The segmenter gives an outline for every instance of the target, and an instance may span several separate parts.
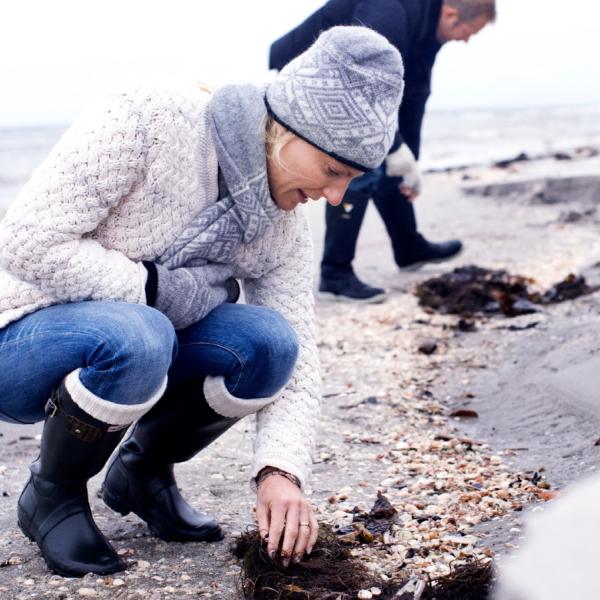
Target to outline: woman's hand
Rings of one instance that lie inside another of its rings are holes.
[[[275,559],[283,535],[283,542],[280,556],[283,564],[286,568],[292,559],[296,563],[300,562],[305,552],[310,554],[318,536],[318,525],[312,507],[298,487],[284,476],[274,473],[260,481],[257,493],[257,505],[256,510],[259,530],[262,540],[268,540],[267,552],[271,558]]]
[[[230,264],[218,264],[214,263],[195,267],[181,267],[170,270],[159,264],[154,264],[155,275],[156,279],[153,302],[147,296],[152,294],[147,286],[146,292],[148,303],[168,317],[177,329],[183,329],[201,320],[212,310],[219,305],[229,301],[236,302],[239,295],[239,286],[232,276],[234,267]],[[150,274],[152,263],[143,263]]]

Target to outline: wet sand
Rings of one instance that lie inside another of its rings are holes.
[[[580,299],[544,309],[538,314],[509,319],[495,318],[479,322],[477,332],[463,335],[449,343],[470,356],[460,369],[438,381],[440,395],[452,406],[476,410],[478,419],[455,421],[462,434],[487,442],[515,471],[541,472],[555,491],[600,467],[600,401],[598,374],[600,370],[600,292]],[[566,162],[549,159],[518,163],[507,169],[483,168],[428,176],[426,192],[416,205],[421,231],[430,239],[463,238],[466,248],[458,258],[445,265],[429,266],[414,274],[399,274],[393,265],[385,232],[373,207],[369,207],[367,230],[362,232],[356,270],[365,280],[389,288],[393,299],[413,289],[416,282],[463,264],[473,264],[534,277],[542,289],[563,279],[568,273],[585,274],[590,285],[600,285],[600,196],[600,159],[594,158]],[[499,554],[509,553],[522,535],[523,513],[515,513],[508,518],[480,525],[479,530],[489,535],[488,544]]]
[[[600,464],[600,448],[593,445],[600,436],[600,412],[593,374],[600,368],[595,334],[599,319],[600,293],[546,309],[539,314],[513,319],[492,319],[479,323],[476,333],[459,334],[448,328],[456,318],[431,316],[418,308],[411,290],[416,282],[462,264],[472,264],[533,276],[545,287],[600,260],[600,238],[594,214],[565,221],[564,210],[585,214],[599,198],[581,200],[568,192],[560,202],[547,203],[526,193],[462,194],[461,187],[557,176],[582,176],[598,173],[599,162],[594,159],[568,162],[551,160],[516,165],[510,169],[482,169],[426,176],[425,193],[416,206],[422,232],[432,240],[461,237],[467,246],[459,258],[447,264],[427,267],[415,274],[400,274],[394,266],[384,228],[371,206],[361,236],[356,269],[365,280],[391,288],[390,302],[380,310],[396,316],[403,347],[386,347],[376,328],[389,325],[373,323],[373,356],[398,357],[395,371],[383,375],[396,383],[400,395],[411,381],[426,382],[434,397],[448,409],[465,406],[478,412],[478,419],[454,423],[462,434],[485,441],[517,471],[543,469],[548,482],[557,489]],[[106,578],[88,577],[79,582],[50,576],[34,547],[17,530],[15,520],[16,501],[27,476],[27,466],[37,453],[39,426],[22,429],[0,424],[0,455],[0,562],[16,556],[15,562],[0,570],[0,596],[4,598],[78,597],[80,588],[92,589],[96,597],[133,598],[206,597],[235,599],[238,569],[228,552],[228,541],[218,544],[167,544],[149,537],[143,525],[133,516],[122,518],[108,510],[96,496],[101,476],[90,484],[92,506],[99,524],[132,566],[117,584]],[[378,488],[385,489],[386,465],[373,459],[388,447],[384,437],[403,420],[391,404],[369,405],[359,391],[368,388],[375,398],[384,383],[369,368],[369,350],[357,355],[354,364],[336,370],[335,350],[324,344],[325,390],[323,430],[320,437],[312,498],[324,515],[336,519],[327,498],[349,486],[354,504],[371,503]],[[251,449],[252,420],[245,420],[199,457],[178,468],[180,484],[194,504],[219,515],[230,536],[252,522],[253,496],[245,480]],[[351,341],[353,321],[360,319],[361,309],[337,304],[318,304],[321,332],[337,329]],[[520,534],[514,527],[523,513],[482,525],[479,530],[491,533],[487,541],[500,554],[517,542]],[[315,266],[319,259],[323,233],[322,204],[308,207],[316,241]],[[441,349],[431,357],[419,356],[415,349],[424,336],[438,340]],[[535,328],[511,331],[509,325],[525,327],[536,320]],[[364,337],[344,347],[366,347]],[[348,382],[360,382],[356,392],[348,388]]]

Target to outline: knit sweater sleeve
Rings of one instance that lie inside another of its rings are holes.
[[[141,111],[133,95],[118,95],[79,118],[65,134],[46,160],[35,172],[7,213],[0,226],[0,264],[12,275],[35,286],[61,302],[88,300],[111,299],[139,303],[145,302],[144,286],[147,274],[143,266],[127,258],[123,253],[105,248],[89,236],[120,200],[129,193],[143,176],[145,161],[145,136],[141,124]]]
[[[313,248],[307,221],[302,214],[294,232],[289,232],[293,237],[292,247],[278,249],[282,256],[275,267],[258,279],[245,281],[245,290],[248,303],[266,306],[276,310],[284,316],[295,331],[299,341],[299,353],[296,365],[290,380],[276,400],[257,413],[257,429],[251,473],[254,478],[264,466],[278,467],[298,477],[304,488],[311,469],[317,430],[320,419],[321,381],[318,354],[315,337],[314,298],[312,289],[313,273]],[[266,251],[271,254],[278,251],[272,244]]]

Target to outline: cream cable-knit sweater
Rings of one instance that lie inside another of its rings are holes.
[[[154,260],[162,254],[199,211],[218,197],[218,167],[208,123],[208,94],[194,85],[173,90],[140,90],[116,96],[77,120],[30,179],[0,224],[0,328],[42,307],[65,302],[109,299],[145,304],[146,271],[140,260]],[[304,485],[308,476],[320,410],[320,374],[314,334],[314,308],[312,290],[313,247],[305,215],[299,209],[285,214],[268,234],[258,241],[240,247],[236,257],[234,276],[242,280],[248,303],[274,308],[285,316],[300,340],[300,352],[292,378],[274,402],[257,412],[257,432],[251,476],[269,464],[295,474]]]

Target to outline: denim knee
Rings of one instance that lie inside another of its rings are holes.
[[[262,308],[260,318],[253,321],[254,326],[251,336],[250,352],[246,358],[238,388],[231,392],[242,397],[268,397],[273,395],[285,386],[293,371],[298,356],[299,346],[297,335],[287,321],[279,312],[266,308]]]
[[[177,350],[177,338],[175,330],[171,322],[164,314],[153,308],[137,304],[127,317],[127,326],[120,329],[122,333],[120,350],[130,370],[146,376],[155,374],[158,379],[166,376]]]
[[[162,313],[148,306],[120,303],[106,303],[99,325],[102,332],[95,354],[95,359],[82,370],[80,376],[82,384],[101,398],[124,404],[141,403],[154,394],[164,382],[177,350],[177,337],[173,325]]]

